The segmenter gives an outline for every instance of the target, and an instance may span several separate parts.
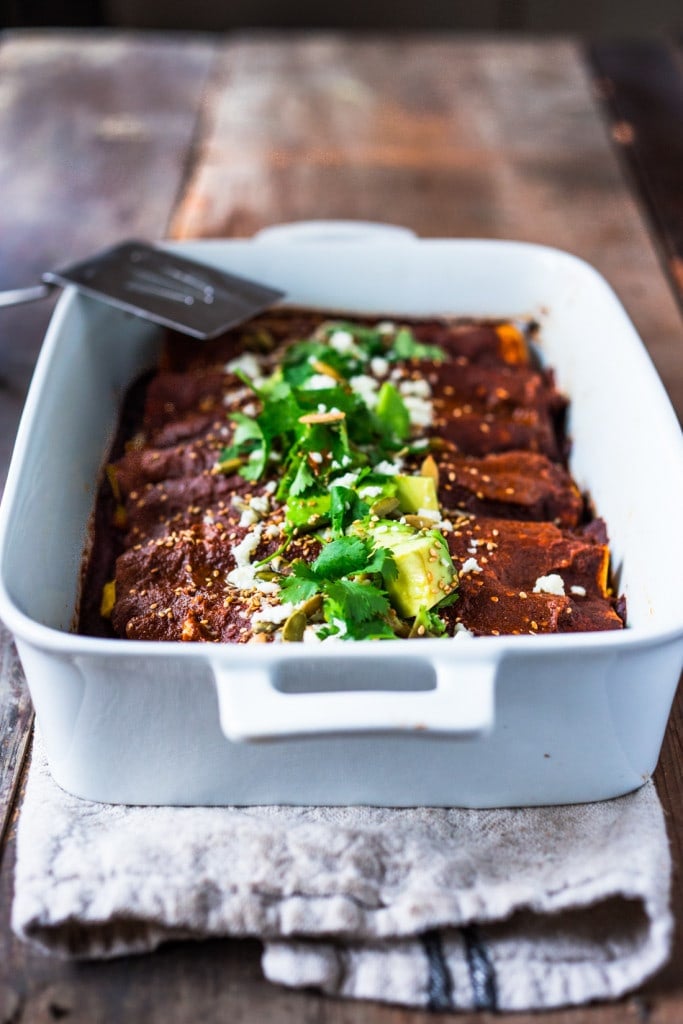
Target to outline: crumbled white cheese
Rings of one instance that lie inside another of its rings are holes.
[[[422,518],[431,520],[436,523],[440,523],[441,518],[440,513],[438,510],[423,508],[419,508],[417,514]]]
[[[270,523],[265,526],[265,528],[263,532],[263,536],[267,539],[273,539],[280,536],[280,527],[274,523]]]
[[[243,539],[233,547],[232,551],[237,567],[240,568],[250,565],[251,557],[256,550],[260,542],[263,530],[262,524],[258,524],[251,532],[247,533]]]
[[[375,329],[381,334],[392,334],[396,332],[396,324],[391,321],[382,321],[377,324]]]
[[[348,488],[353,488],[358,478],[358,472],[349,472],[332,480],[332,486],[340,486]]]
[[[433,407],[432,402],[420,397],[413,395],[407,395],[402,398],[408,412],[411,425],[418,427],[425,427],[430,425],[433,421]]]
[[[533,593],[545,593],[558,596],[565,596],[564,581],[558,574],[550,574],[546,576],[542,576],[537,579],[533,589]]]
[[[255,403],[251,402],[244,406],[241,411],[244,415],[252,418],[256,416],[258,412],[258,408]]]
[[[376,406],[377,402],[379,383],[374,377],[365,374],[361,374],[350,378],[349,383],[351,388],[363,401],[368,407],[372,409]]]
[[[259,517],[254,509],[246,508],[242,511],[239,523],[240,527],[248,527],[255,524],[259,521]]]
[[[251,625],[254,630],[258,623],[272,623],[277,625],[285,621],[295,609],[295,605],[290,602],[286,602],[278,605],[272,605],[264,604],[251,616]]]
[[[272,480],[267,482],[264,486],[264,490],[267,494],[271,495],[277,490],[277,485],[276,481]]]
[[[475,558],[469,558],[461,566],[459,571],[460,575],[471,572],[478,573],[483,571]]]
[[[573,585],[569,588],[572,594],[578,596],[586,596],[586,590],[583,586],[577,585]]]
[[[317,390],[330,389],[336,387],[339,382],[332,375],[320,373],[316,373],[305,380],[301,386],[305,390]]]
[[[253,394],[250,388],[242,387],[240,388],[234,388],[226,391],[223,396],[223,404],[227,406],[235,406],[242,402],[244,399]]]
[[[379,356],[374,356],[370,362],[370,367],[372,374],[376,377],[385,377],[389,369],[389,364],[387,360]]]
[[[456,623],[454,629],[454,637],[472,637],[475,635],[462,623]]]
[[[321,642],[315,627],[310,625],[305,628],[303,636],[303,643],[319,643]]]
[[[399,392],[404,396],[415,396],[423,398],[429,398],[432,392],[429,382],[423,378],[416,379],[408,378],[401,381],[398,386]]]
[[[239,370],[251,379],[260,377],[262,370],[260,362],[252,352],[245,352],[244,353],[225,364],[225,368],[226,372],[234,373]]]
[[[240,566],[228,573],[227,579],[230,584],[240,590],[249,590],[256,589],[265,594],[275,595],[280,589],[278,584],[272,581],[261,580],[255,577],[255,569],[253,565],[249,564],[244,566]]]
[[[368,485],[359,487],[359,495],[363,498],[371,498],[379,496],[383,490],[382,486]]]
[[[355,354],[358,350],[353,335],[349,332],[345,330],[336,330],[329,335],[328,344],[340,354]]]
[[[373,467],[373,471],[378,475],[393,476],[401,473],[403,460],[397,457],[394,462],[383,460]]]
[[[248,503],[250,508],[260,515],[263,516],[267,515],[270,510],[270,502],[267,496],[254,495]]]
[[[257,589],[263,593],[276,594],[280,589],[277,583],[258,579],[255,574],[257,569],[251,563],[251,558],[258,546],[263,532],[263,523],[258,523],[253,530],[246,534],[242,541],[233,548],[233,554],[236,564],[236,568],[227,574],[227,582],[240,589]]]
[[[322,453],[313,451],[308,453],[308,456],[311,461],[318,465],[323,462],[323,457]]]

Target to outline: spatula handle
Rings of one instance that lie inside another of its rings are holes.
[[[34,301],[47,297],[53,289],[53,285],[43,284],[34,286],[2,291],[0,291],[0,307],[11,306]]]

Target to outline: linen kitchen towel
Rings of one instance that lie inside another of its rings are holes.
[[[669,906],[670,860],[662,812],[652,783],[629,796],[599,804],[511,810],[332,808],[146,808],[103,805],[74,798],[53,783],[38,741],[19,823],[13,924],[17,933],[49,952],[83,958],[143,953],[170,939],[254,935],[264,941],[263,968],[269,980],[290,986],[316,986],[328,994],[440,1009],[494,1008],[515,1010],[555,1007],[614,997],[636,987],[668,959],[672,928]]]

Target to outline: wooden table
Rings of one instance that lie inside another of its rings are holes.
[[[160,237],[248,235],[264,225],[302,218],[360,218],[405,224],[422,235],[518,238],[563,247],[591,261],[615,287],[643,337],[679,412],[683,411],[683,326],[676,300],[683,290],[683,86],[675,52],[659,45],[587,51],[574,41],[445,37],[402,37],[383,41],[335,36],[209,37],[19,33],[0,38],[0,287],[31,283],[41,271],[129,235]],[[217,1021],[417,1024],[427,1015],[369,1004],[350,1004],[272,987],[261,979],[258,943],[221,941],[170,946],[150,956],[88,965],[67,964],[35,953],[14,939],[9,930],[14,829],[28,753],[31,713],[22,679],[3,673],[0,685],[0,818],[1,846],[0,1023],[50,1021]],[[0,312],[0,473],[4,479],[20,409],[52,304],[48,302]],[[535,1016],[536,1023],[683,1021],[683,945],[680,931],[671,964],[635,995],[617,1004]],[[679,699],[671,721],[656,779],[667,814],[676,869],[674,898],[677,920],[683,923],[682,703]]]

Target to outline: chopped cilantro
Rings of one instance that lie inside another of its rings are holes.
[[[294,343],[284,352],[280,367],[268,377],[252,381],[241,371],[237,375],[254,392],[261,409],[253,418],[238,411],[227,414],[234,427],[233,442],[220,453],[216,470],[239,473],[249,481],[260,480],[277,460],[280,480],[274,499],[285,503],[284,545],[257,565],[261,566],[285,552],[294,535],[330,527],[317,558],[311,563],[296,558],[285,573],[277,576],[284,600],[299,604],[315,599],[325,622],[318,635],[360,639],[384,639],[399,636],[442,636],[446,629],[438,611],[458,597],[453,593],[429,609],[421,607],[414,619],[401,619],[396,610],[395,583],[400,571],[391,549],[375,545],[368,528],[381,515],[390,515],[383,506],[396,494],[396,479],[371,469],[402,454],[424,451],[428,439],[412,439],[409,409],[395,384],[386,380],[374,392],[370,406],[350,382],[356,376],[372,372],[371,360],[378,355],[391,362],[412,359],[444,360],[447,356],[439,346],[421,344],[407,325],[386,333],[370,326],[336,320],[320,326],[313,338]]]
[[[383,431],[392,437],[402,441],[408,437],[410,432],[410,416],[405,404],[398,390],[392,383],[385,381],[379,391],[375,414]]]
[[[390,623],[391,606],[384,585],[386,579],[391,577],[393,562],[391,554],[383,549],[374,549],[369,541],[361,538],[341,536],[324,545],[319,555],[311,565],[299,559],[293,562],[290,575],[281,578],[280,584],[286,600],[296,603],[307,600],[319,593],[323,595],[323,614],[327,625],[320,635],[340,635],[349,639],[374,638],[394,638],[397,634]]]
[[[388,597],[378,588],[371,584],[353,580],[342,579],[328,583],[326,587],[326,597],[332,617],[338,617],[348,624],[368,621],[373,618],[387,615],[390,607]]]
[[[358,537],[350,537],[342,536],[325,545],[316,559],[312,564],[312,568],[316,576],[333,580],[362,571],[368,563],[370,558],[369,550],[370,546],[368,542]]]
[[[395,335],[392,346],[387,355],[395,360],[410,359],[444,361],[446,357],[444,350],[438,346],[420,343],[408,327],[401,327]]]
[[[445,624],[438,614],[433,610],[429,610],[422,606],[413,620],[413,624],[410,633],[410,637],[434,637],[443,636],[446,631]]]
[[[356,490],[340,485],[333,485],[330,490],[330,497],[329,510],[332,529],[335,536],[341,536],[352,522],[364,518],[370,511],[369,505],[360,498]]]

